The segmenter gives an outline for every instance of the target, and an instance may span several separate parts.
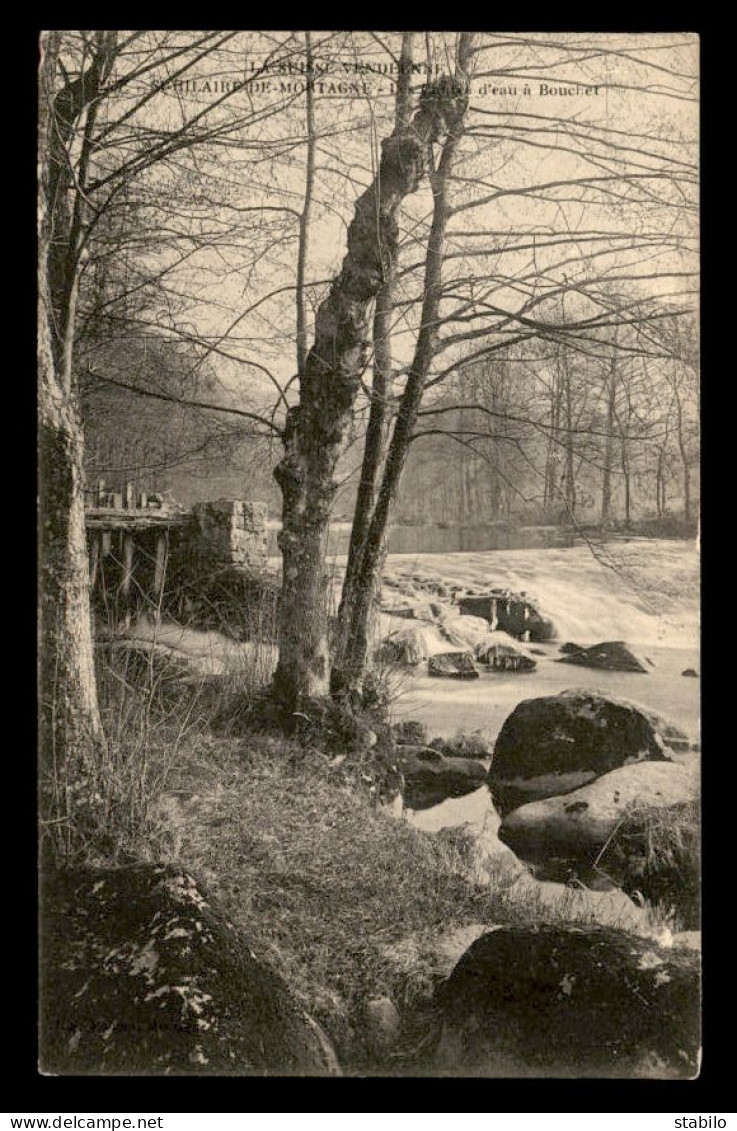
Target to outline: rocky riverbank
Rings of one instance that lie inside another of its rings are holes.
[[[381,630],[409,652],[387,657],[382,679],[403,678],[392,708],[394,732],[376,716],[352,722],[331,708],[300,718],[293,740],[278,736],[259,713],[258,696],[273,667],[274,645],[168,625],[135,624],[126,641],[100,649],[100,662],[110,667],[111,760],[98,784],[87,783],[93,833],[86,859],[44,880],[44,1066],[59,1073],[160,1071],[169,1074],[414,1074],[693,1077],[699,1058],[698,682],[680,674],[699,665],[691,624],[690,557],[676,545],[645,560],[636,545],[628,560],[640,589],[565,550],[534,562],[542,621],[553,623],[559,636],[533,643],[499,629],[500,611],[525,636],[529,562],[506,555],[458,555],[458,562],[388,562]],[[631,671],[559,662],[589,645],[615,642],[625,621],[629,660],[618,647],[594,654]],[[458,594],[484,590],[494,593],[484,618],[459,613]],[[653,573],[665,560],[669,557],[659,600]],[[541,1030],[565,1032],[565,1043],[540,1041]],[[459,578],[454,594],[446,576],[452,564]]]

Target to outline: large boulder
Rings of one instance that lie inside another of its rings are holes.
[[[380,1061],[386,1059],[392,1048],[397,1042],[401,1029],[401,1017],[391,998],[385,996],[369,999],[364,1006],[361,1017],[363,1042],[375,1061]]]
[[[382,640],[379,655],[384,662],[415,666],[424,661],[432,654],[443,651],[447,644],[436,627],[416,622],[408,622],[407,624],[391,632]]]
[[[340,1074],[336,1058],[324,1033],[302,1010],[281,978],[260,962],[194,877],[180,867],[139,864],[114,869],[73,868],[41,877],[41,1067],[51,1074],[140,1074],[157,1075]]]
[[[489,782],[497,807],[503,815],[520,805],[546,797],[569,793],[597,777],[623,765],[646,760],[669,761],[676,750],[688,749],[689,741],[686,735],[651,712],[624,700],[584,690],[567,690],[558,695],[523,700],[506,719],[497,738],[489,773]]]
[[[665,812],[668,807],[695,801],[698,794],[698,779],[695,768],[668,762],[643,762],[616,769],[563,796],[552,796],[517,808],[505,817],[499,829],[499,838],[522,859],[533,864],[540,879],[565,880],[573,875],[585,881],[599,861],[599,857],[632,807],[638,805]]]
[[[472,650],[485,643],[493,643],[494,634],[490,630],[489,622],[484,618],[467,615],[460,615],[444,614],[441,619],[443,633],[457,646]],[[514,639],[507,636],[507,640],[511,643]]]
[[[606,641],[587,647],[569,646],[565,655],[561,656],[557,662],[573,664],[602,670],[635,672],[647,674],[647,668],[644,664],[629,648],[623,641]]]
[[[536,660],[512,645],[493,643],[479,646],[475,652],[476,658],[479,662],[488,666],[490,670],[500,672],[530,672],[536,669]]]
[[[492,628],[501,630],[516,638],[540,642],[548,641],[556,634],[552,621],[543,617],[535,604],[524,594],[518,594],[506,589],[494,589],[482,596],[467,596],[459,598],[458,602],[461,614],[482,617],[490,623]]]
[[[474,664],[472,654],[465,652],[446,652],[433,655],[428,660],[428,675],[436,677],[463,679],[479,679],[479,673]]]
[[[687,949],[664,949],[651,942],[612,927],[559,925],[501,927],[481,935],[470,947],[435,994],[441,1028],[432,1068],[443,1073],[497,1077],[641,1077],[694,1078],[698,1072],[700,1037],[700,984],[698,955]]]
[[[397,747],[395,761],[405,780],[404,796],[405,804],[411,809],[425,809],[450,797],[459,797],[478,789],[485,779],[485,767],[472,758],[448,757],[431,747],[405,745]]]

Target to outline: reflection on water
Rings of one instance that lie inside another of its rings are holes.
[[[437,526],[396,525],[389,528],[388,553],[446,553],[451,552],[566,547],[574,546],[574,530],[550,526],[533,526],[510,529],[489,525],[443,527]],[[327,556],[341,556],[347,554],[350,540],[350,524],[338,524],[330,527]],[[277,557],[279,553],[276,537],[279,531],[273,526],[268,532],[267,552],[269,557]]]
[[[478,789],[462,797],[449,798],[434,806],[421,810],[416,810],[406,807],[405,811],[407,818],[413,826],[428,832],[436,832],[443,828],[457,827],[463,824],[471,826],[474,831],[481,832],[487,824],[493,826],[493,831],[497,833],[500,822],[500,818],[493,806],[491,791],[484,785]]]
[[[484,883],[501,882],[511,897],[543,914],[554,908],[557,914],[571,919],[592,918],[599,923],[631,929],[643,929],[646,921],[645,909],[635,904],[620,889],[592,890],[581,886],[571,887],[560,882],[538,879],[532,872],[497,836],[501,819],[494,808],[491,793],[486,785],[462,798],[450,798],[429,809],[418,811],[405,808],[403,816],[416,828],[435,833],[443,829],[463,827],[473,834],[487,875]]]
[[[513,851],[499,840],[498,834],[501,818],[494,807],[492,794],[488,786],[484,786],[462,797],[449,798],[437,805],[423,810],[413,810],[407,807],[404,812],[406,819],[415,827],[427,832],[438,832],[442,830],[462,827],[474,836],[476,843],[486,860],[496,859],[519,863]]]

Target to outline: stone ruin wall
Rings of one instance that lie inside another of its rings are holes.
[[[248,570],[259,571],[267,568],[267,504],[258,502],[247,502],[240,500],[220,499],[195,504],[192,510],[192,523],[187,529],[186,538],[191,554],[215,568],[238,567]]]

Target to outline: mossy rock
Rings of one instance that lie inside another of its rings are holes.
[[[606,641],[587,647],[569,646],[557,662],[573,664],[601,670],[632,672],[647,674],[647,669],[643,663],[628,647],[623,641]]]
[[[488,777],[496,805],[503,815],[523,804],[547,797],[568,793],[605,773],[624,765],[647,760],[670,761],[675,750],[689,749],[688,736],[652,712],[618,698],[584,690],[569,690],[555,696],[546,696],[522,701],[506,719],[497,738]]]
[[[428,660],[428,674],[434,677],[460,679],[479,679],[479,673],[474,664],[472,654],[467,652],[449,652],[432,655]]]
[[[396,764],[403,774],[405,784],[403,793],[406,806],[413,809],[426,809],[451,797],[461,797],[483,786],[485,775],[484,767],[472,758],[456,757],[449,758],[433,747],[404,745],[398,747],[395,753]]]
[[[339,1074],[336,1058],[325,1035],[300,1007],[281,978],[260,961],[192,874],[178,867],[138,864],[109,869],[70,868],[41,876],[41,1070],[51,1074],[242,1075]]]
[[[495,1076],[693,1078],[698,1072],[700,1037],[700,974],[698,957],[691,951],[661,948],[652,942],[611,927],[570,925],[504,926],[482,935],[469,948],[436,993],[435,1002],[442,1034],[434,1052],[433,1068],[444,1073]]]

